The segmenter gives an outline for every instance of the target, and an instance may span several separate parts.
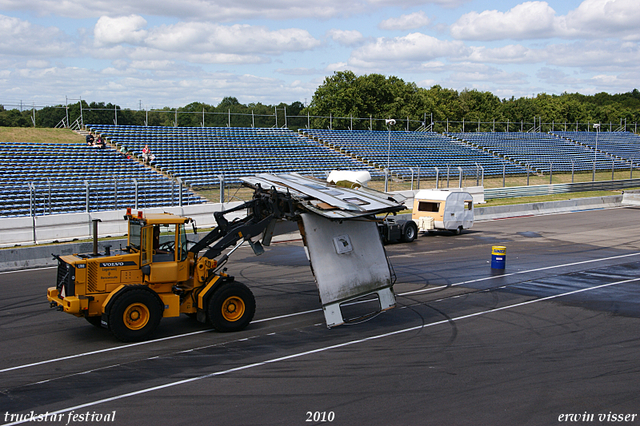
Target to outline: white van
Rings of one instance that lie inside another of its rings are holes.
[[[417,223],[419,231],[450,230],[457,234],[461,233],[463,229],[468,229],[472,227],[474,218],[473,205],[473,198],[468,192],[452,191],[428,190],[422,190],[417,192],[414,198],[414,203],[412,215],[412,219]]]

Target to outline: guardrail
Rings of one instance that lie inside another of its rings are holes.
[[[118,210],[96,212],[63,214],[9,218],[3,218],[0,222],[0,247],[9,247],[15,245],[71,241],[75,239],[87,239],[91,237],[93,230],[92,221],[96,219],[101,221],[99,231],[100,237],[120,237],[127,234],[128,222],[122,219],[126,209]],[[240,201],[222,204],[214,204],[210,203],[179,207],[144,208],[144,213],[156,213],[167,212],[193,218],[199,227],[206,228],[217,226],[212,213],[240,205]],[[229,220],[245,215],[241,212],[235,212],[228,215]]]
[[[640,179],[625,179],[627,180],[604,181],[556,184],[493,188],[484,188],[484,199],[495,199],[519,197],[536,196],[577,192],[617,190],[640,187]]]

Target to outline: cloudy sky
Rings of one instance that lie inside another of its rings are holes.
[[[539,1],[491,0],[26,0],[0,0],[0,105],[64,105],[65,99],[110,102],[132,110],[183,106],[192,102],[219,103],[224,96],[234,96],[242,103],[309,102],[316,88],[336,70],[351,70],[357,74],[378,73],[397,76],[426,88],[438,84],[446,88],[490,91],[502,98],[573,92],[591,94],[599,92],[624,93],[640,87],[640,8],[637,0],[561,0]]]

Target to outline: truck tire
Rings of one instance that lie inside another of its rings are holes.
[[[151,291],[139,288],[126,291],[122,294],[118,296],[110,310],[109,315],[109,327],[115,337],[122,341],[139,341],[147,339],[156,329],[162,317],[163,308],[157,295],[153,294]]]
[[[414,241],[417,237],[418,233],[417,225],[412,221],[408,221],[404,226],[402,232],[402,236],[401,238],[403,242],[410,242]]]
[[[255,311],[255,299],[249,288],[243,284],[236,282],[230,282],[225,284],[215,291],[210,299],[208,307],[208,315],[211,325],[217,330],[221,332],[230,332],[239,331],[247,327],[253,318]]]

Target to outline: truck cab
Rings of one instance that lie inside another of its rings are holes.
[[[139,253],[140,257],[140,269],[145,282],[155,284],[169,282],[173,283],[187,281],[190,277],[190,266],[193,262],[193,256],[189,260],[188,251],[188,241],[185,226],[191,219],[165,213],[148,215],[143,218],[136,218],[132,217],[129,219],[128,250]]]

